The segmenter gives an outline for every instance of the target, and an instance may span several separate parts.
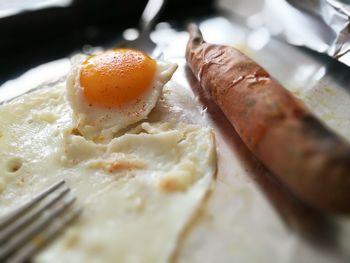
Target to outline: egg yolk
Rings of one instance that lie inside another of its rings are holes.
[[[117,49],[90,57],[83,62],[80,74],[80,86],[86,99],[90,105],[106,108],[114,108],[122,106],[137,99],[150,88],[153,82],[156,70],[156,62],[146,54],[140,51],[131,49]]]

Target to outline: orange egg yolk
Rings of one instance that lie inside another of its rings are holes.
[[[156,73],[156,62],[143,52],[131,49],[116,49],[98,55],[92,56],[84,61],[80,73],[80,86],[86,99],[90,105],[106,108],[114,108],[119,107],[136,100],[149,89],[150,89]]]

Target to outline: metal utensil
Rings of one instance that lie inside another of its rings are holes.
[[[156,49],[157,45],[154,43],[150,37],[150,34],[157,19],[160,13],[163,8],[166,1],[164,0],[149,0],[143,12],[139,22],[139,32],[138,36],[134,39],[130,40],[124,37],[124,38],[121,42],[116,45],[120,47],[120,46],[138,49],[143,51],[156,57],[161,53]]]
[[[29,259],[49,241],[58,234],[61,230],[81,213],[83,209],[73,206],[76,198],[70,194],[70,189],[65,185],[65,181],[60,181],[45,190],[1,220],[0,221],[0,262],[9,262],[13,263],[20,262],[24,262]]]

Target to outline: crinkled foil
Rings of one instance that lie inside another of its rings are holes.
[[[322,20],[329,29],[333,34],[329,34],[330,42],[326,50],[326,53],[331,56],[350,66],[350,5],[336,0],[310,0],[306,1],[300,0],[289,0],[288,2],[294,6],[302,11],[308,11],[309,14],[305,13],[305,15],[314,15]],[[318,43],[313,43],[307,47],[317,50]],[[314,34],[322,34],[322,30],[321,32],[315,28]]]
[[[241,2],[238,6],[235,0],[218,0],[219,7],[228,8],[234,13],[246,19],[248,27],[254,30],[261,28],[267,28],[270,34],[278,37],[294,45],[307,47],[318,52],[327,54],[350,67],[350,1],[324,0],[252,0]],[[260,10],[255,9],[260,6]]]

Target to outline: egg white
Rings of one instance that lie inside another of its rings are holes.
[[[170,79],[178,66],[174,63],[156,60],[156,73],[151,87],[141,96],[134,101],[120,107],[110,109],[89,105],[80,87],[80,73],[82,62],[88,57],[84,55],[77,55],[72,58],[72,68],[67,79],[67,98],[73,110],[73,117],[74,125],[84,137],[91,139],[98,138],[102,142],[101,138],[110,139],[115,133],[128,126],[141,120],[146,119],[151,110],[154,108],[161,94],[163,87]]]
[[[167,262],[176,250],[179,237],[201,203],[213,180],[216,168],[214,139],[210,129],[192,125],[174,122],[170,123],[153,117],[152,123],[142,122],[137,126],[104,144],[100,144],[74,133],[71,128],[72,111],[65,95],[65,85],[61,83],[57,86],[35,91],[0,107],[0,168],[2,172],[0,176],[0,217],[48,186],[62,179],[66,180],[77,200],[78,205],[84,210],[80,218],[49,246],[34,258],[33,262],[115,262],[117,258],[119,262]],[[18,171],[11,170],[8,164],[20,164]]]

